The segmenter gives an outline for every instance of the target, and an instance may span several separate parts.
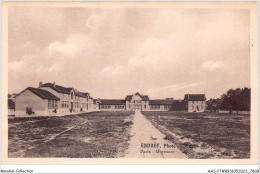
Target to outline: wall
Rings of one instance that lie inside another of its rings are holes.
[[[138,107],[135,106],[138,105],[142,108],[138,108],[144,110],[149,110],[149,101],[142,101],[142,98],[138,95],[134,95],[133,94],[132,99],[131,101],[126,101],[126,110],[133,110]],[[134,100],[136,101],[134,104]]]
[[[206,101],[188,101],[188,112],[195,112],[193,111],[198,112],[204,112],[206,108]],[[199,109],[198,111],[197,109],[197,105]]]
[[[49,106],[45,104],[47,100],[44,100],[39,97],[30,91],[28,90],[27,90],[23,92],[15,98],[15,116],[28,116],[26,113],[26,107],[32,107],[32,109],[35,113],[35,116],[44,115],[46,115],[45,108]]]
[[[148,108],[150,108],[146,110],[155,111],[168,111],[171,109],[167,107],[167,108],[166,110],[164,106],[166,105],[160,105],[160,108],[156,109],[151,109],[151,106],[153,105],[149,105]],[[168,106],[168,105],[167,104],[167,106]]]
[[[58,104],[57,114],[69,114],[70,112],[70,107],[68,108],[62,108],[62,101],[69,101],[69,97],[71,97],[67,94],[59,93],[51,88],[49,87],[40,87],[40,89],[44,89],[44,90],[48,91],[57,97],[60,98],[60,102]]]
[[[117,110],[121,111],[122,110],[126,110],[125,107],[127,106],[123,105],[119,105],[121,106],[124,106],[124,108],[119,108],[121,109],[117,108],[116,107],[115,109],[116,105],[110,105],[109,104],[110,108],[102,108],[102,105],[100,105],[100,110],[108,110],[106,111],[111,110]]]

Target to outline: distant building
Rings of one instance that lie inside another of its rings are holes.
[[[38,88],[29,87],[24,90],[18,94],[8,95],[8,107],[9,111],[8,115],[12,115],[11,112],[14,112],[15,116],[37,116],[60,115],[67,115],[71,114],[97,110],[118,111],[122,110],[131,111],[137,110],[148,111],[178,111],[199,112],[203,112],[206,108],[206,99],[205,94],[185,94],[184,99],[182,100],[174,100],[173,98],[159,99],[152,100],[146,95],[142,95],[138,92],[132,95],[128,95],[123,99],[93,99],[88,92],[81,92],[71,87],[65,87],[58,85],[54,83],[44,83],[40,82]]]
[[[171,111],[169,110],[178,111],[199,112],[203,112],[205,109],[206,105],[206,101],[205,94],[186,94],[184,98],[184,100],[175,100],[172,98],[160,99],[150,100],[148,96],[146,95],[142,95],[138,92],[133,95],[128,95],[123,99],[99,99],[95,100],[96,105],[99,110],[128,110],[156,111]]]
[[[188,112],[204,112],[206,108],[206,99],[205,94],[185,94],[184,101],[186,108]]]
[[[138,92],[134,95],[127,95],[125,99],[126,105],[126,110],[149,110],[149,97],[146,95],[140,95]]]
[[[29,87],[24,90],[16,96],[15,101],[15,116],[40,115],[40,116],[51,115],[68,115],[66,114],[85,112],[93,109],[93,100],[88,93],[84,93],[76,90],[74,88],[61,86],[54,83],[49,83],[43,84],[40,82],[38,88]]]
[[[150,110],[155,111],[166,111],[171,110],[171,106],[173,103],[173,98],[164,99],[150,100],[148,96],[146,95],[142,95],[138,92],[133,95],[128,95],[124,98],[126,99],[99,99],[97,102],[100,110],[127,110],[127,111],[131,110],[131,111],[135,110],[150,111]]]
[[[102,99],[104,100],[100,100],[100,102],[99,109],[102,110],[126,110],[126,101],[124,100],[108,99]]]

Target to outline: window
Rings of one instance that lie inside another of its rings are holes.
[[[164,105],[164,109],[169,109],[169,106],[168,105]]]
[[[202,111],[203,110],[203,106],[201,106]]]
[[[146,109],[146,105],[144,105],[144,109]]]
[[[111,107],[111,105],[100,105],[100,108],[103,109],[110,109]]]
[[[115,105],[115,109],[124,109],[124,105]]]
[[[54,101],[54,108],[57,108],[57,101]]]
[[[73,93],[71,93],[71,99],[73,99]]]
[[[192,109],[194,109],[194,105],[192,105]]]
[[[51,108],[52,105],[51,102],[52,104],[51,100],[48,100],[48,108]]]

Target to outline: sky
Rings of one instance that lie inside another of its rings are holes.
[[[219,97],[230,88],[250,87],[249,16],[249,9],[238,9],[162,8],[68,8],[10,7],[8,17],[8,87],[9,93],[18,93],[29,86],[37,88],[40,81],[44,83],[51,82],[67,87],[72,87],[83,92],[88,92],[95,98],[123,98],[127,95],[138,92],[154,99],[162,99],[170,96],[176,99],[183,99],[185,94],[206,94],[207,99]]]

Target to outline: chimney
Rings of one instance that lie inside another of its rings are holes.
[[[39,87],[40,87],[44,84],[43,83],[41,80],[39,83]]]
[[[55,82],[53,82],[53,86],[55,87]]]

